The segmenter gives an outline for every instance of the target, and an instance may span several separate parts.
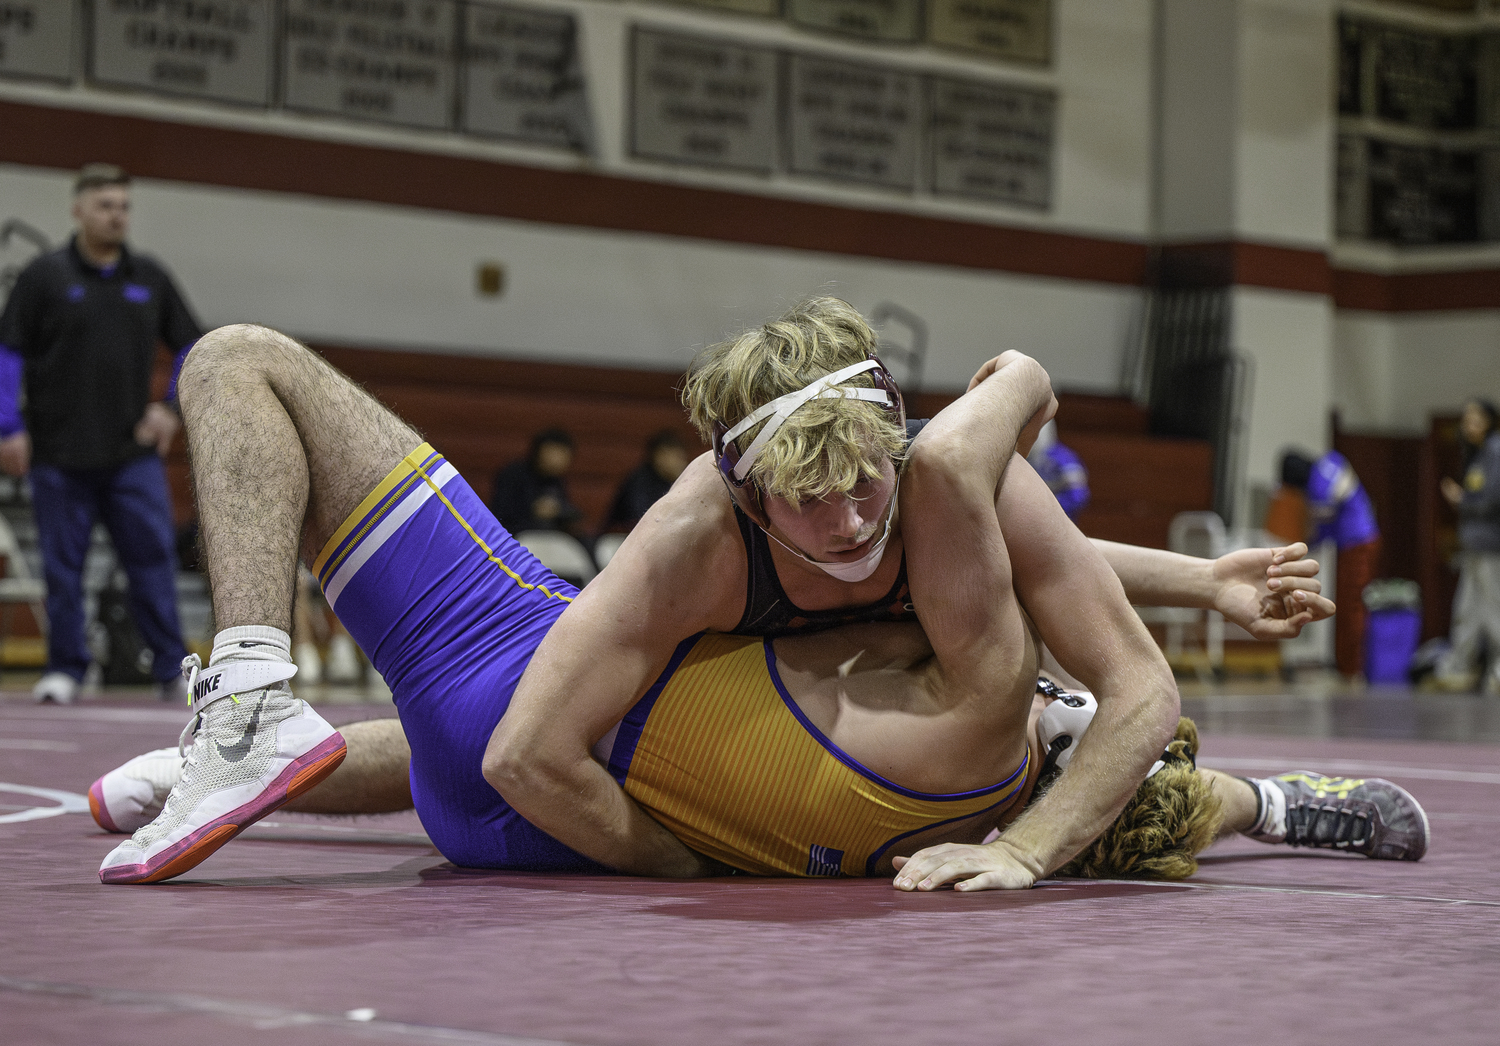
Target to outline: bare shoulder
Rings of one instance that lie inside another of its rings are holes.
[[[677,623],[690,629],[672,642],[704,629],[724,631],[735,626],[742,611],[747,577],[746,556],[731,502],[708,453],[691,463],[668,493],[657,502],[627,538],[603,572],[585,589],[585,595],[598,588],[616,598],[628,592],[630,601],[662,616],[660,624]]]

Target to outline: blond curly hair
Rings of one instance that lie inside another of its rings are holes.
[[[730,428],[758,408],[783,395],[800,390],[821,377],[865,359],[877,347],[876,335],[854,307],[836,298],[818,297],[803,301],[776,320],[703,350],[692,363],[681,395],[694,425],[709,443],[716,423]],[[789,417],[761,450],[751,468],[750,477],[764,492],[793,502],[850,492],[860,480],[879,480],[883,456],[901,462],[905,448],[905,433],[878,403],[834,397],[810,401]],[[735,440],[743,453],[761,428],[757,425]],[[867,372],[849,379],[844,385],[871,387],[874,382]]]
[[[1056,874],[1064,876],[1094,878],[1179,880],[1194,874],[1198,866],[1195,856],[1215,840],[1223,821],[1222,802],[1194,765],[1200,742],[1195,723],[1188,717],[1180,717],[1174,740],[1168,746],[1163,768],[1142,783],[1115,821],[1095,841]]]

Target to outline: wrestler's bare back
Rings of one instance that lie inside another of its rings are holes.
[[[883,623],[846,626],[813,635],[783,637],[773,642],[777,668],[788,693],[811,722],[845,753],[892,782],[920,792],[948,794],[992,786],[1015,770],[1025,750],[1038,668],[1037,644],[1030,632],[1023,632],[1009,664],[984,686],[956,685],[938,669],[931,643],[920,625]]]

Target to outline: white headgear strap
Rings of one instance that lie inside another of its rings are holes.
[[[727,431],[721,440],[725,447],[764,418],[770,418],[735,466],[733,472],[736,481],[743,483],[758,455],[765,445],[791,414],[811,400],[826,398],[846,398],[892,405],[892,397],[886,390],[870,387],[840,387],[839,383],[860,373],[878,368],[879,361],[868,359],[820,378],[802,389],[777,398],[758,409]]]

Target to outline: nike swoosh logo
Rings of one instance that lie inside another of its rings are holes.
[[[258,641],[240,641],[238,645],[242,648],[251,648],[270,645],[266,643]]]
[[[228,747],[215,742],[218,753],[226,762],[236,763],[243,760],[250,752],[254,741],[254,735],[258,726],[262,706],[257,704],[240,740]]]

